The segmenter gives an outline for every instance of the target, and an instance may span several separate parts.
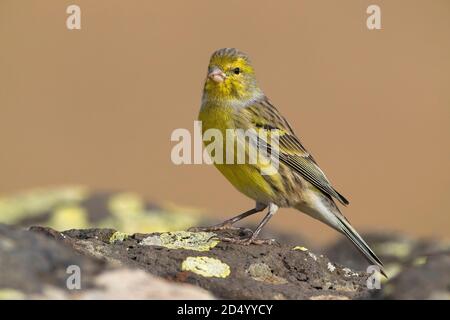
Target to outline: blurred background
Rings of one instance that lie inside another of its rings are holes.
[[[124,190],[136,193],[153,202],[203,209],[205,216],[218,219],[234,215],[250,208],[254,203],[233,189],[214,167],[206,165],[174,165],[170,160],[172,130],[179,128],[191,129],[198,113],[203,83],[210,54],[220,47],[236,47],[251,55],[261,87],[285,116],[336,187],[352,203],[343,211],[358,230],[395,230],[411,236],[450,237],[450,86],[450,2],[446,0],[422,1],[261,1],[192,1],[80,0],[26,1],[0,0],[0,193],[5,196],[26,190],[63,185],[82,185],[94,190]],[[336,232],[293,210],[283,209],[271,222],[272,227],[305,235],[315,242],[324,243],[336,237]],[[66,9],[71,3],[81,6],[81,30],[67,30]],[[368,30],[366,8],[375,3],[381,7],[382,30]]]

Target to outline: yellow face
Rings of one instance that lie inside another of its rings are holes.
[[[228,48],[217,50],[212,56],[208,68],[208,75],[205,82],[205,86],[204,90],[206,95],[210,98],[222,100],[233,99],[249,99],[254,95],[257,88],[254,70],[249,61],[248,57],[235,49]]]

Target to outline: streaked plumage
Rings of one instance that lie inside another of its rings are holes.
[[[279,164],[278,173],[271,175],[261,175],[262,166],[266,165],[259,161],[254,164],[215,164],[218,169],[238,190],[256,201],[256,208],[251,212],[243,216],[257,212],[262,208],[269,207],[269,213],[264,223],[273,215],[278,207],[293,207],[323,222],[347,236],[368,259],[372,263],[382,267],[382,263],[341,213],[333,198],[346,206],[349,202],[332,185],[309,152],[304,147],[289,124],[264,94],[257,84],[254,70],[247,55],[233,48],[226,48],[217,51],[212,55],[208,69],[199,118],[202,122],[203,131],[213,128],[220,130],[224,137],[226,129],[250,129],[266,131],[269,135],[274,132],[279,135]],[[255,137],[256,144],[235,135],[235,143],[247,146],[247,151],[260,145],[272,150],[270,138]],[[242,218],[240,216],[227,222],[227,226]],[[226,148],[225,141],[223,145],[224,157]],[[264,224],[257,229],[256,235]]]

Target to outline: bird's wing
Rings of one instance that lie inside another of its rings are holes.
[[[314,159],[301,143],[299,139],[295,134],[287,121],[267,99],[263,99],[248,106],[241,110],[241,116],[246,123],[251,123],[251,126],[256,129],[275,130],[279,136],[279,162],[283,163],[302,176],[317,188],[326,194],[336,199],[346,206],[350,202],[337,191],[333,187],[323,172],[319,167]],[[271,148],[270,142],[260,138],[260,146],[266,147],[270,152]]]

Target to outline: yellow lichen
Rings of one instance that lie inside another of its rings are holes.
[[[305,247],[301,246],[295,246],[292,250],[307,251],[309,250]]]
[[[171,249],[182,249],[198,251],[208,251],[215,246],[220,242],[217,237],[215,233],[207,232],[196,232],[178,231],[173,232],[162,233],[158,235],[149,236],[141,241],[141,245],[151,245],[162,246]]]
[[[66,187],[47,188],[35,189],[17,194],[13,196],[0,196],[0,223],[12,224],[25,218],[38,216],[47,212],[58,206],[78,203],[86,198],[88,193],[86,188],[79,186],[64,186]]]
[[[413,262],[414,267],[415,266],[418,266],[426,264],[427,260],[427,257],[425,256],[422,256],[415,258]]]
[[[22,300],[26,298],[26,295],[22,292],[15,289],[3,288],[1,289],[0,290],[0,300]]]
[[[140,195],[132,193],[120,193],[110,197],[108,204],[108,208],[112,212],[112,216],[101,221],[97,227],[112,227],[125,232],[134,233],[166,232],[170,231],[186,229],[194,225],[198,222],[198,217],[194,217],[190,213],[157,209],[149,209],[145,207],[145,203]]]
[[[212,277],[225,278],[229,276],[231,271],[229,266],[218,259],[202,256],[200,257],[188,257],[182,262],[181,269],[184,271],[189,271],[204,277]]]
[[[143,199],[138,194],[132,193],[126,192],[128,193],[121,193],[115,194],[111,196],[108,202],[108,208],[115,216],[120,217],[124,217],[128,219],[132,216],[139,214],[145,210],[145,204]]]
[[[129,234],[122,232],[117,231],[110,237],[109,242],[112,244],[116,242],[121,242],[125,240],[129,237]]]
[[[132,233],[141,232],[141,233],[164,232],[186,229],[196,224],[197,220],[194,218],[187,215],[176,214],[168,212],[164,212],[155,210],[149,210],[138,213],[134,213],[129,216],[122,216],[112,220],[113,225],[109,224],[109,226],[112,226],[117,229]]]
[[[48,222],[49,226],[57,230],[64,230],[78,228],[76,229],[81,229],[89,227],[88,215],[85,209],[79,206],[72,205],[70,206],[64,206],[56,209],[51,216]]]
[[[378,244],[374,246],[374,251],[376,251],[379,255],[397,257],[395,258],[403,259],[409,256],[411,252],[413,246],[409,243],[391,241],[393,242],[387,242]]]
[[[129,233],[165,232],[179,230],[184,230],[199,223],[200,218],[194,209],[169,205],[159,208],[148,209],[144,200],[139,194],[124,192],[112,194],[107,201],[108,215],[98,220],[93,221],[89,219],[90,212],[89,204],[80,215],[80,210],[70,212],[66,209],[72,207],[82,208],[84,200],[88,199],[90,194],[86,188],[77,186],[67,186],[63,187],[34,189],[11,196],[0,196],[0,223],[14,224],[24,219],[43,216],[39,224],[56,228],[60,230],[85,227],[104,228],[112,228]],[[47,213],[53,211],[48,221],[42,221]],[[98,196],[94,194],[93,200]],[[98,199],[103,202],[103,197]],[[95,215],[96,211],[91,213]]]

